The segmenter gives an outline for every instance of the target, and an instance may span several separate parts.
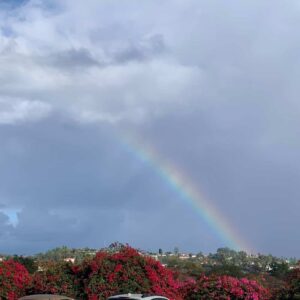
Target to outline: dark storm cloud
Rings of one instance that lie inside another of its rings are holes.
[[[75,246],[87,245],[101,247],[114,240],[129,241],[136,245],[144,243],[144,239],[150,239],[144,244],[151,248],[151,237],[154,231],[160,231],[159,240],[164,247],[168,247],[167,238],[170,234],[169,230],[170,218],[177,218],[183,211],[192,214],[163,183],[152,168],[142,163],[123,147],[119,137],[111,127],[80,126],[54,118],[35,125],[27,125],[12,127],[1,127],[0,132],[2,143],[1,151],[0,194],[3,222],[1,222],[4,235],[2,240],[6,245],[3,250],[12,252],[25,253],[42,250],[64,244]],[[193,214],[185,224],[172,225],[172,232],[184,228],[188,229],[191,223],[201,224]],[[13,228],[11,224],[11,212],[17,211],[17,222]],[[204,228],[199,228],[194,234],[199,234]]]
[[[198,187],[207,197],[213,201],[234,226],[240,228],[240,233],[248,240],[250,245],[257,245],[257,249],[264,252],[271,252],[278,255],[285,253],[289,255],[296,255],[295,247],[300,241],[297,236],[298,220],[297,216],[300,206],[297,200],[300,196],[297,182],[300,180],[300,166],[298,156],[300,146],[299,142],[294,142],[292,147],[284,141],[285,137],[276,142],[265,139],[264,127],[266,124],[263,120],[259,121],[259,115],[255,120],[248,111],[242,121],[230,116],[232,112],[227,111],[228,119],[222,121],[215,115],[197,113],[177,114],[157,121],[138,135],[147,136],[148,141],[156,146],[166,159],[176,162],[177,166],[190,176]],[[289,134],[296,134],[297,128]],[[221,113],[227,113],[224,108]],[[258,237],[257,232],[261,232]]]
[[[9,220],[0,221],[4,233],[8,235],[7,251],[30,252],[61,244],[82,246],[107,243],[118,239],[142,247],[162,247],[172,249],[175,244],[187,249],[212,251],[223,244],[193,211],[160,180],[152,166],[144,163],[121,147],[119,132],[134,132],[187,174],[212,200],[258,251],[284,255],[296,255],[300,248],[300,242],[295,231],[300,225],[297,217],[299,192],[297,187],[300,178],[299,149],[299,56],[300,39],[296,29],[300,24],[300,7],[297,1],[182,1],[100,1],[89,0],[84,4],[68,0],[45,2],[32,0],[14,9],[13,15],[8,9],[0,8],[0,136],[2,144],[0,152],[0,210]],[[18,216],[18,226],[12,227],[13,210]],[[163,234],[153,236],[152,232],[161,232],[163,227]]]
[[[124,63],[132,61],[142,61],[148,59],[152,57],[156,57],[165,51],[165,46],[163,38],[161,35],[155,35],[146,40],[142,41],[141,40],[138,44],[130,43],[124,47],[125,48],[118,51],[114,54],[115,59],[115,63]]]
[[[44,62],[48,64],[57,68],[66,69],[80,67],[84,67],[99,66],[100,64],[99,62],[92,57],[90,52],[86,49],[83,48],[79,49],[71,49],[54,54],[44,58]]]
[[[84,48],[76,49],[69,49],[42,57],[36,59],[37,63],[44,64],[52,68],[60,69],[63,71],[69,71],[74,72],[77,68],[79,71],[91,67],[108,67],[116,65],[138,61],[145,61],[158,56],[164,52],[165,48],[163,37],[159,35],[156,35],[140,41],[138,43],[127,41],[112,53],[105,53],[108,59],[100,61],[94,58],[89,50]]]

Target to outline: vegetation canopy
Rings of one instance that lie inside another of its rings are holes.
[[[118,243],[76,262],[64,261],[63,259],[51,260],[31,258],[33,262],[28,259],[14,257],[0,262],[0,300],[15,300],[22,296],[32,294],[60,294],[77,299],[90,300],[103,300],[112,295],[127,293],[145,293],[156,294],[167,297],[172,300],[224,299],[229,300],[260,300],[298,299],[300,292],[300,272],[297,266],[291,269],[281,262],[270,261],[271,270],[267,271],[269,265],[264,266],[259,265],[262,271],[255,267],[253,272],[246,273],[247,256],[234,252],[229,252],[225,249],[219,249],[216,255],[189,255],[184,259],[180,259],[180,252],[164,257],[163,250],[159,251],[155,259],[127,245],[122,245]],[[237,266],[240,262],[234,255],[240,255],[245,263],[237,272]],[[169,261],[169,265],[163,264],[158,260]],[[30,267],[31,274],[22,263]],[[234,258],[229,259],[228,253]],[[230,271],[231,275],[226,274]]]

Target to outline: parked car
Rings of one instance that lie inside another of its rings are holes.
[[[168,298],[161,296],[157,295],[141,294],[133,294],[130,293],[126,294],[122,294],[109,297],[107,300],[169,300]]]
[[[30,295],[19,298],[18,300],[74,300],[74,299],[64,296],[60,295],[44,294],[36,294],[34,295]]]

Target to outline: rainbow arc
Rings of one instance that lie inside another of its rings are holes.
[[[254,251],[247,244],[237,231],[233,227],[225,216],[217,208],[211,200],[206,197],[187,175],[174,164],[164,160],[160,154],[155,149],[136,137],[126,134],[123,138],[123,144],[128,151],[132,153],[132,155],[152,167],[165,184],[166,184],[186,203],[191,206],[196,213],[209,225],[220,239],[229,247],[238,251],[242,250],[250,253]]]

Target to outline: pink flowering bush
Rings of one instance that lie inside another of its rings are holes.
[[[83,287],[83,294],[80,295],[81,298],[94,299],[105,299],[109,296],[120,293],[152,293],[162,295],[174,300],[180,300],[182,299],[178,292],[179,284],[175,278],[175,273],[164,267],[158,262],[149,257],[142,256],[135,249],[128,247],[124,247],[116,253],[99,252],[94,259],[85,262],[75,271],[77,274],[77,283]]]
[[[74,282],[75,280],[75,275],[72,269],[74,267],[68,263],[56,263],[50,262],[46,263],[42,266],[43,271],[35,272],[32,277],[32,283],[31,287],[28,287],[27,292],[29,294],[43,294],[47,293],[52,294],[58,294],[70,296],[76,296],[76,290]]]
[[[120,293],[151,293],[165,296],[173,300],[181,300],[185,299],[192,300],[202,299],[249,300],[265,300],[270,299],[269,291],[253,280],[243,279],[239,279],[228,276],[201,276],[197,281],[191,280],[180,282],[173,271],[164,267],[158,262],[149,257],[142,256],[136,250],[129,247],[123,247],[116,253],[99,252],[94,259],[87,261],[76,269],[78,281],[77,284],[83,285],[83,293],[79,298],[92,300],[101,299],[106,299],[108,296]]]
[[[165,296],[172,300],[212,300],[264,300],[271,299],[268,290],[253,280],[245,279],[239,279],[229,276],[208,276],[201,275],[198,280],[190,279],[180,281],[177,273],[165,267],[159,262],[149,257],[141,255],[138,251],[128,246],[123,246],[110,252],[104,251],[98,252],[94,258],[87,259],[80,264],[61,263],[50,262],[40,265],[40,269],[31,276],[25,268],[19,263],[11,260],[0,263],[0,300],[15,300],[24,295],[41,293],[60,294],[83,300],[104,300],[109,296],[121,293],[150,293]],[[295,271],[292,275],[286,288],[281,295],[288,291],[290,295],[296,295],[299,290],[299,281],[300,275]],[[289,299],[276,297],[276,299]]]
[[[12,260],[8,260],[0,263],[0,300],[15,300],[24,295],[25,295],[25,289],[30,285],[31,281],[31,277],[27,270],[24,266],[19,263]]]
[[[203,275],[197,281],[191,280],[185,283],[181,288],[181,294],[184,299],[195,300],[202,299],[235,300],[263,300],[270,299],[270,295],[268,290],[259,285],[256,281],[245,279],[247,278],[239,279],[229,276],[212,276],[208,277]]]

